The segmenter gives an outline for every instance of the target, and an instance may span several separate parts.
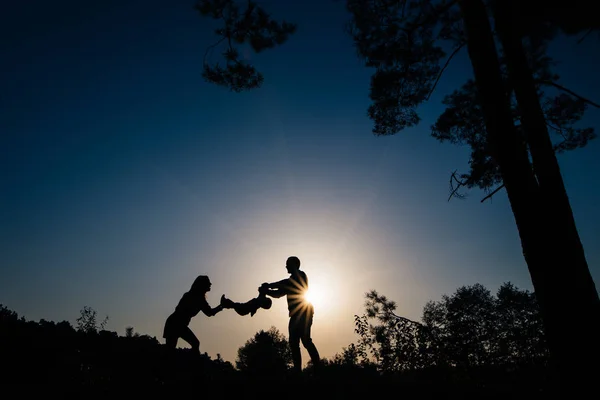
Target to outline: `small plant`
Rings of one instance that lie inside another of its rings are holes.
[[[97,318],[97,312],[92,308],[88,306],[84,306],[80,311],[80,317],[76,319],[77,325],[77,331],[88,333],[96,333],[100,330],[104,329],[108,321],[109,317],[107,315],[98,325]]]

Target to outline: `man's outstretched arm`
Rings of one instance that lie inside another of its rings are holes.
[[[278,298],[282,297],[286,295],[285,291],[282,290],[278,288],[280,286],[281,280],[280,282],[270,283],[263,283],[259,288],[259,292],[266,295],[274,298]],[[274,287],[276,288],[271,288]]]
[[[262,286],[267,288],[268,289],[281,289],[287,285],[289,284],[289,278],[287,278],[276,282],[268,283],[263,283]]]
[[[283,291],[278,289],[266,289],[268,290],[264,293],[268,296],[275,298],[279,298],[284,296],[287,294]]]

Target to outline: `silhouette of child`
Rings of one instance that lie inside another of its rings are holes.
[[[256,313],[259,308],[270,309],[272,305],[272,300],[266,296],[266,291],[267,289],[264,283],[259,289],[259,294],[257,297],[250,300],[244,303],[233,302],[231,299],[226,298],[224,294],[222,296],[220,305],[224,308],[233,308],[239,315],[243,316],[249,314],[252,316]]]
[[[219,304],[216,308],[211,308],[206,299],[206,294],[211,288],[212,284],[208,276],[200,275],[195,280],[192,285],[190,290],[183,295],[173,313],[167,319],[164,327],[163,338],[165,338],[167,347],[171,349],[175,348],[180,337],[184,340],[196,351],[200,354],[200,343],[198,339],[188,326],[192,319],[201,311],[210,318],[223,310],[223,306]]]

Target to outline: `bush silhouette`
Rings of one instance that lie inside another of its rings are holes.
[[[291,353],[288,341],[275,327],[271,327],[268,331],[261,330],[243,346],[238,349],[238,357],[236,361],[236,368],[242,372],[255,376],[269,376],[271,377],[284,375],[292,363]]]

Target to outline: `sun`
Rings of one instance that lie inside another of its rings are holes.
[[[324,306],[325,301],[323,292],[319,288],[319,287],[315,285],[311,285],[308,290],[304,294],[304,300],[309,303],[310,303],[316,308],[320,308]]]

